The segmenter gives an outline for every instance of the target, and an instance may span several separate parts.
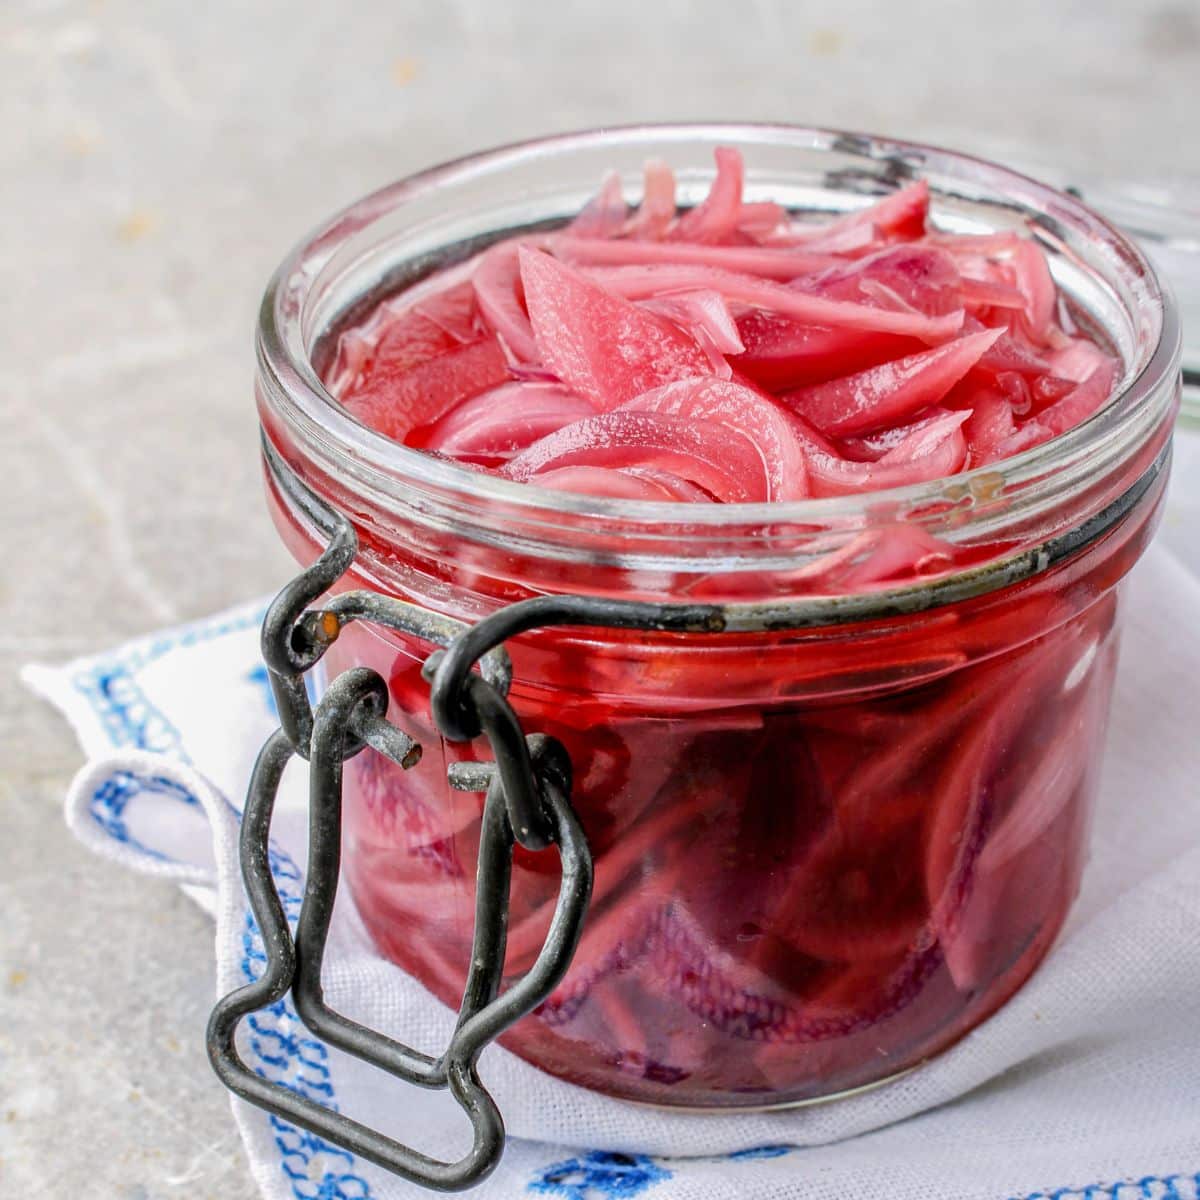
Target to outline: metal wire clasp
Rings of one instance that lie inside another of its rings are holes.
[[[443,1192],[471,1187],[493,1171],[504,1149],[504,1125],[495,1102],[478,1078],[475,1065],[483,1048],[545,999],[564,976],[577,946],[592,887],[592,854],[570,803],[571,766],[560,743],[539,734],[526,737],[506,697],[512,669],[501,643],[514,627],[508,609],[472,628],[400,601],[364,591],[346,592],[310,609],[352,563],[358,544],[352,527],[292,476],[291,497],[331,539],[321,558],[280,592],[264,619],[261,642],[282,724],[261,750],[251,778],[241,827],[240,860],[245,889],[261,932],[268,961],[261,978],[221,999],[210,1017],[206,1042],[211,1063],[224,1084],[240,1097],[412,1181]],[[460,741],[486,735],[495,761],[452,766],[449,783],[460,790],[486,791],[479,852],[473,948],[455,1031],[445,1052],[433,1058],[331,1010],[324,998],[320,972],[339,878],[343,763],[369,745],[406,770],[420,759],[421,747],[387,719],[387,683],[374,671],[356,667],[333,679],[314,714],[303,679],[348,622],[371,621],[442,647],[426,661],[434,717],[444,737]],[[471,1151],[455,1163],[436,1160],[252,1071],[239,1056],[235,1039],[241,1019],[280,1000],[290,990],[299,1018],[315,1036],[411,1084],[450,1091],[472,1123]],[[545,943],[532,968],[501,993],[513,849],[516,841],[534,851],[555,847],[561,859],[561,888]],[[309,761],[309,851],[304,895],[294,941],[271,874],[268,855],[271,817],[283,770],[293,755]]]

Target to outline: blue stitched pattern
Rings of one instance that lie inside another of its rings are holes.
[[[738,1161],[758,1159],[772,1159],[782,1157],[794,1152],[798,1147],[784,1145],[767,1145],[733,1152],[726,1156],[729,1161]]]
[[[1021,1196],[1010,1197],[1009,1200],[1200,1200],[1200,1172],[1193,1174],[1173,1174],[1162,1176],[1150,1176],[1107,1183],[1096,1183],[1083,1188],[1066,1187],[1051,1191],[1040,1191]]]
[[[184,762],[190,762],[178,729],[149,701],[136,678],[136,673],[173,650],[185,648],[260,625],[265,607],[240,616],[164,635],[127,651],[120,660],[105,661],[79,671],[72,679],[73,687],[85,696],[100,719],[113,747],[132,747],[163,753]]]
[[[199,803],[195,796],[173,780],[158,776],[136,776],[128,771],[118,771],[108,777],[96,790],[89,805],[89,813],[98,826],[115,841],[132,848],[149,857],[162,861],[173,861],[159,850],[144,844],[130,832],[125,820],[125,811],[130,800],[140,793],[148,791],[167,796],[190,806],[198,807]]]
[[[186,762],[191,760],[183,748],[180,732],[163,714],[148,702],[143,691],[127,668],[121,664],[106,664],[81,673],[73,679],[74,687],[86,695],[104,723],[107,734],[115,746],[133,746],[162,753]]]
[[[651,1187],[670,1179],[672,1174],[649,1157],[600,1151],[593,1151],[580,1158],[574,1158],[553,1164],[543,1169],[527,1187],[530,1192],[564,1197],[568,1200],[599,1200],[604,1197],[634,1197]]]
[[[114,746],[153,750],[190,763],[177,728],[149,701],[134,674],[176,648],[184,648],[261,625],[264,609],[158,638],[122,656],[78,672],[71,683],[89,700]],[[287,999],[248,1019],[249,1047],[257,1073],[337,1110],[324,1044],[308,1035]],[[280,1166],[298,1200],[372,1200],[370,1183],[355,1173],[355,1156],[272,1115],[269,1123],[280,1154]],[[175,781],[159,776],[119,770],[98,786],[88,807],[93,818],[111,838],[159,861],[171,861],[168,855],[139,841],[129,830],[123,816],[130,800],[141,791],[153,791],[195,808],[199,799]],[[303,876],[289,855],[271,845],[268,858],[284,910],[293,926],[300,909]],[[245,913],[241,970],[247,983],[256,978],[267,960],[253,914]]]
[[[575,1200],[600,1200],[604,1197],[624,1197],[635,1196],[672,1178],[673,1174],[663,1159],[598,1151],[594,1151],[584,1156],[554,1163],[542,1169],[529,1184],[527,1190],[534,1193],[556,1195]],[[798,1147],[786,1145],[764,1145],[698,1161],[742,1161],[779,1158],[797,1151]]]
[[[601,1200],[605,1197],[623,1197],[636,1196],[672,1178],[667,1160],[602,1152],[593,1152],[585,1156],[551,1164],[537,1173],[526,1189],[532,1193],[562,1196],[570,1200]],[[1020,1196],[1012,1196],[1007,1200],[1200,1200],[1200,1173],[1188,1175],[1176,1174],[1093,1184],[1083,1188],[1069,1186],[1050,1191],[1039,1191]],[[800,1147],[785,1145],[766,1145],[700,1161],[740,1161],[776,1159],[800,1151]]]
[[[336,1111],[337,1106],[324,1044],[310,1036],[286,998],[247,1019],[249,1051],[256,1073]],[[272,1115],[269,1122],[280,1157],[280,1166],[297,1200],[372,1200],[373,1195],[368,1181],[355,1172],[355,1156]],[[200,805],[196,796],[171,779],[123,770],[113,774],[96,788],[89,807],[94,818],[112,838],[158,860],[171,861],[167,855],[138,841],[128,830],[123,815],[129,800],[140,792],[151,791],[192,807]],[[302,872],[293,860],[275,845],[269,851],[270,865],[285,913],[293,929],[302,901]],[[251,912],[244,916],[241,971],[246,983],[256,979],[267,962],[261,936]]]
[[[258,1074],[336,1112],[338,1107],[328,1065],[328,1051],[323,1043],[309,1035],[287,997],[246,1019],[250,1034],[248,1043]],[[356,1159],[352,1154],[273,1115],[269,1121],[281,1159],[281,1167],[297,1200],[371,1200],[373,1194],[367,1180],[355,1173]],[[303,876],[295,861],[277,846],[269,846],[269,863],[283,909],[293,933],[302,902]],[[244,913],[241,972],[248,983],[257,978],[267,962],[261,934],[251,912]]]
[[[352,1171],[355,1161],[354,1156],[341,1148],[332,1146],[316,1136],[298,1129],[277,1117],[271,1115],[270,1122],[281,1157],[281,1166],[292,1187],[293,1194],[301,1200],[371,1200],[373,1194],[368,1183]]]

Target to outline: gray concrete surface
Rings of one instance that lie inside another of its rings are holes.
[[[290,569],[260,508],[250,387],[252,322],[262,282],[286,247],[327,211],[388,180],[446,157],[537,132],[645,118],[729,117],[808,121],[917,137],[978,151],[1139,178],[1200,177],[1194,127],[1200,72],[1200,6],[1194,1],[1017,0],[978,3],[614,0],[592,5],[494,0],[286,3],[7,0],[0,10],[0,343],[3,347],[0,507],[4,520],[0,620],[0,1195],[146,1200],[254,1196],[223,1093],[209,1072],[199,1044],[212,990],[209,923],[173,890],[91,860],[68,839],[59,816],[60,795],[80,756],[64,723],[15,684],[15,667],[26,658],[57,660],[272,589]],[[156,973],[138,977],[133,962],[148,951]]]

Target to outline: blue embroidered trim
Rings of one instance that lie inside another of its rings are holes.
[[[193,794],[173,780],[159,776],[136,776],[128,771],[118,771],[107,778],[95,791],[89,805],[89,812],[92,818],[113,840],[131,847],[146,856],[162,861],[173,861],[158,849],[146,845],[130,833],[125,820],[125,811],[130,800],[140,793],[149,791],[175,799],[189,806],[198,807],[199,802]]]
[[[328,1051],[324,1044],[310,1036],[286,998],[248,1018],[248,1045],[256,1073],[336,1111],[337,1105],[328,1064]],[[356,1156],[272,1115],[269,1122],[280,1157],[280,1165],[297,1200],[372,1200],[373,1194],[367,1180],[355,1173]],[[120,770],[97,787],[89,807],[94,817],[113,839],[161,861],[170,861],[168,856],[141,843],[131,835],[122,816],[126,805],[140,791],[152,791],[192,807],[199,806],[198,797],[174,781],[158,776]],[[302,902],[303,875],[293,859],[273,844],[269,849],[269,863],[285,914],[293,930]],[[241,970],[245,982],[257,979],[267,961],[260,932],[251,912],[244,915]]]
[[[793,1146],[785,1145],[767,1145],[761,1147],[751,1148],[731,1153],[726,1156],[729,1161],[738,1161],[760,1159],[772,1159],[782,1157],[795,1152],[798,1148]]]
[[[584,1156],[554,1163],[542,1169],[528,1185],[527,1190],[534,1193],[557,1195],[574,1200],[590,1200],[594,1197],[632,1197],[674,1177],[666,1165],[667,1160],[609,1152],[594,1151]],[[798,1147],[786,1145],[767,1145],[733,1152],[718,1157],[691,1160],[701,1162],[724,1161],[742,1161],[779,1158],[798,1151]],[[687,1164],[688,1160],[677,1160],[676,1169]]]
[[[98,714],[114,746],[153,750],[189,762],[178,730],[148,699],[133,674],[171,651],[258,626],[263,618],[260,611],[158,638],[130,652],[122,660],[102,662],[79,672],[72,681]],[[310,1037],[286,998],[248,1020],[250,1053],[258,1073],[331,1108],[337,1108],[324,1044]],[[272,1115],[269,1124],[280,1155],[280,1165],[297,1200],[373,1200],[369,1182],[355,1172],[356,1156]],[[170,861],[168,856],[134,838],[125,821],[126,806],[139,791],[153,791],[194,807],[199,799],[171,779],[120,770],[97,787],[89,806],[91,816],[116,841],[160,861]],[[273,845],[268,856],[283,907],[293,925],[301,905],[302,874],[293,860]],[[245,913],[241,972],[247,983],[256,978],[267,960],[253,914]]]
[[[257,1073],[333,1110],[338,1109],[328,1063],[328,1050],[324,1044],[308,1034],[287,997],[248,1019],[250,1052],[257,1060]],[[284,1171],[298,1200],[370,1200],[373,1194],[367,1180],[355,1172],[356,1156],[273,1115],[269,1120]],[[302,903],[303,876],[298,865],[284,852],[272,844],[269,848],[269,864],[285,914],[293,931]],[[244,913],[242,975],[248,983],[257,978],[267,962],[261,934],[251,912]]]
[[[102,723],[114,747],[132,747],[163,753],[184,762],[192,761],[183,747],[180,731],[148,699],[135,677],[136,673],[173,650],[185,648],[258,626],[265,612],[265,608],[240,616],[164,635],[131,649],[119,660],[106,660],[80,670],[72,679],[72,686],[86,697]]]
[[[594,1197],[632,1197],[671,1178],[673,1174],[649,1157],[601,1151],[593,1151],[584,1156],[552,1164],[541,1171],[527,1187],[530,1192],[560,1196],[572,1200],[590,1200]]]
[[[678,1170],[685,1168],[690,1160],[658,1159],[596,1151],[581,1157],[554,1163],[539,1171],[527,1186],[528,1192],[561,1196],[571,1200],[601,1200],[605,1197],[632,1197],[673,1178],[668,1162]],[[1008,1200],[1200,1200],[1200,1176],[1200,1172],[1192,1175],[1175,1174],[1094,1184],[1083,1188],[1066,1187],[1051,1191],[1038,1191],[1022,1196],[1013,1196]],[[774,1159],[799,1152],[801,1147],[782,1145],[769,1145],[730,1153],[719,1158],[691,1160],[698,1162]]]
[[[1200,1172],[1193,1174],[1174,1174],[1163,1176],[1146,1176],[1136,1180],[1130,1179],[1108,1183],[1096,1183],[1083,1188],[1066,1187],[1051,1191],[1039,1191],[1020,1197],[1011,1197],[1010,1200],[1197,1200],[1200,1196]]]

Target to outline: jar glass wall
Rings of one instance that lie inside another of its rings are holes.
[[[1147,544],[1162,495],[1178,388],[1178,327],[1151,271],[1134,247],[1075,201],[997,167],[922,147],[784,127],[668,127],[577,135],[486,154],[407,180],[349,209],[306,242],[282,267],[263,304],[258,395],[264,431],[284,464],[354,522],[361,544],[355,582],[467,621],[529,594],[564,592],[726,603],[746,633],[671,635],[562,629],[515,640],[512,700],[527,730],[557,736],[575,764],[573,799],[597,861],[595,898],[572,970],[548,1003],[508,1033],[506,1045],[550,1072],[618,1096],[685,1106],[767,1105],[826,1097],[894,1075],[947,1045],[1000,1005],[1032,971],[1058,932],[1079,881],[1116,657],[1120,580]],[[776,199],[798,210],[843,211],[916,174],[930,181],[935,224],[959,231],[1022,228],[1042,241],[1075,314],[1112,345],[1126,368],[1118,396],[1081,427],[1018,458],[937,483],[863,496],[772,505],[645,504],[552,492],[482,476],[390,442],[353,421],[320,384],[337,334],[385,295],[511,231],[566,219],[610,166],[632,177],[655,154],[678,166],[684,201],[704,194],[714,144],[738,144],[746,154],[748,199]],[[487,751],[443,742],[432,725],[420,665],[429,648],[355,625],[326,654],[328,671],[370,665],[388,681],[392,716],[425,746],[421,764],[405,773],[368,750],[347,764],[344,875],[378,947],[450,1004],[457,1004],[469,956],[481,797],[448,788],[446,762]],[[814,565],[866,533],[906,521],[958,546],[969,563],[905,588],[829,596]],[[555,858],[517,852],[506,970],[519,975],[540,947],[557,885]],[[315,558],[320,537],[282,489],[268,482],[271,507],[284,539],[303,563]]]

